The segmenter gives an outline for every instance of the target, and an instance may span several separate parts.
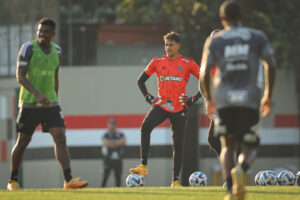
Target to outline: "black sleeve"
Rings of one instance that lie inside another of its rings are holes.
[[[143,96],[146,96],[148,93],[148,91],[145,84],[146,80],[151,76],[148,75],[144,72],[143,72],[138,79],[137,83],[141,92],[142,92]]]
[[[197,100],[201,98],[202,96],[200,92],[199,92],[193,97],[196,97]]]

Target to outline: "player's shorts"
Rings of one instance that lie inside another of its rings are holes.
[[[259,114],[259,110],[257,109],[242,107],[229,107],[223,108],[218,110],[218,117],[214,121],[216,128],[215,130],[217,135],[222,136],[232,135],[236,139],[239,141],[249,145],[258,145],[260,139],[257,130],[257,125],[260,119]]]
[[[16,130],[17,132],[21,132],[25,134],[33,134],[36,127],[40,124],[42,125],[42,131],[45,132],[49,132],[50,127],[51,128],[58,127],[65,127],[64,117],[62,112],[60,106],[54,106],[56,107],[44,108],[20,108],[16,123]]]

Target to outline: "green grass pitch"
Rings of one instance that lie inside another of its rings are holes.
[[[222,200],[225,193],[224,187],[213,187],[209,186],[207,187],[185,187],[181,188],[159,187],[124,188],[89,188],[73,190],[53,189],[25,189],[13,192],[8,192],[5,190],[0,190],[0,200],[73,200],[144,200],[215,200]],[[296,186],[270,186],[266,187],[258,186],[248,186],[245,200],[300,200],[300,187]]]

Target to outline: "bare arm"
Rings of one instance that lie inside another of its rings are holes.
[[[271,99],[274,85],[276,73],[276,64],[275,60],[273,56],[270,56],[265,59],[264,60],[263,64],[264,68],[265,80],[265,88],[263,97],[261,101],[260,112],[262,117],[266,117],[271,111]]]
[[[17,82],[20,84],[31,93],[36,97],[39,102],[40,103],[41,103],[43,107],[48,107],[50,106],[50,102],[49,98],[44,95],[34,88],[30,82],[26,77],[27,71],[28,71],[28,67],[23,67],[25,66],[20,67],[20,65],[17,69],[16,76]]]
[[[126,144],[126,140],[125,137],[122,137],[122,138],[115,140],[113,140],[103,139],[103,146],[107,147],[108,148],[117,148],[125,145]]]
[[[58,95],[59,83],[59,67],[58,67],[55,72],[55,90],[57,95]]]
[[[212,99],[211,94],[211,90],[210,83],[211,79],[210,75],[209,70],[206,70],[210,67],[208,67],[205,65],[201,67],[199,80],[199,84],[198,86],[200,91],[205,99],[206,100],[208,101]]]

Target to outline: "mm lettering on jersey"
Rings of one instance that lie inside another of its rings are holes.
[[[160,75],[160,82],[169,81],[174,81],[181,82],[182,81],[182,77],[172,76],[168,76]]]
[[[236,44],[234,45],[228,45],[225,47],[224,56],[225,58],[239,56],[247,56],[249,54],[249,50],[250,48],[249,44]]]

